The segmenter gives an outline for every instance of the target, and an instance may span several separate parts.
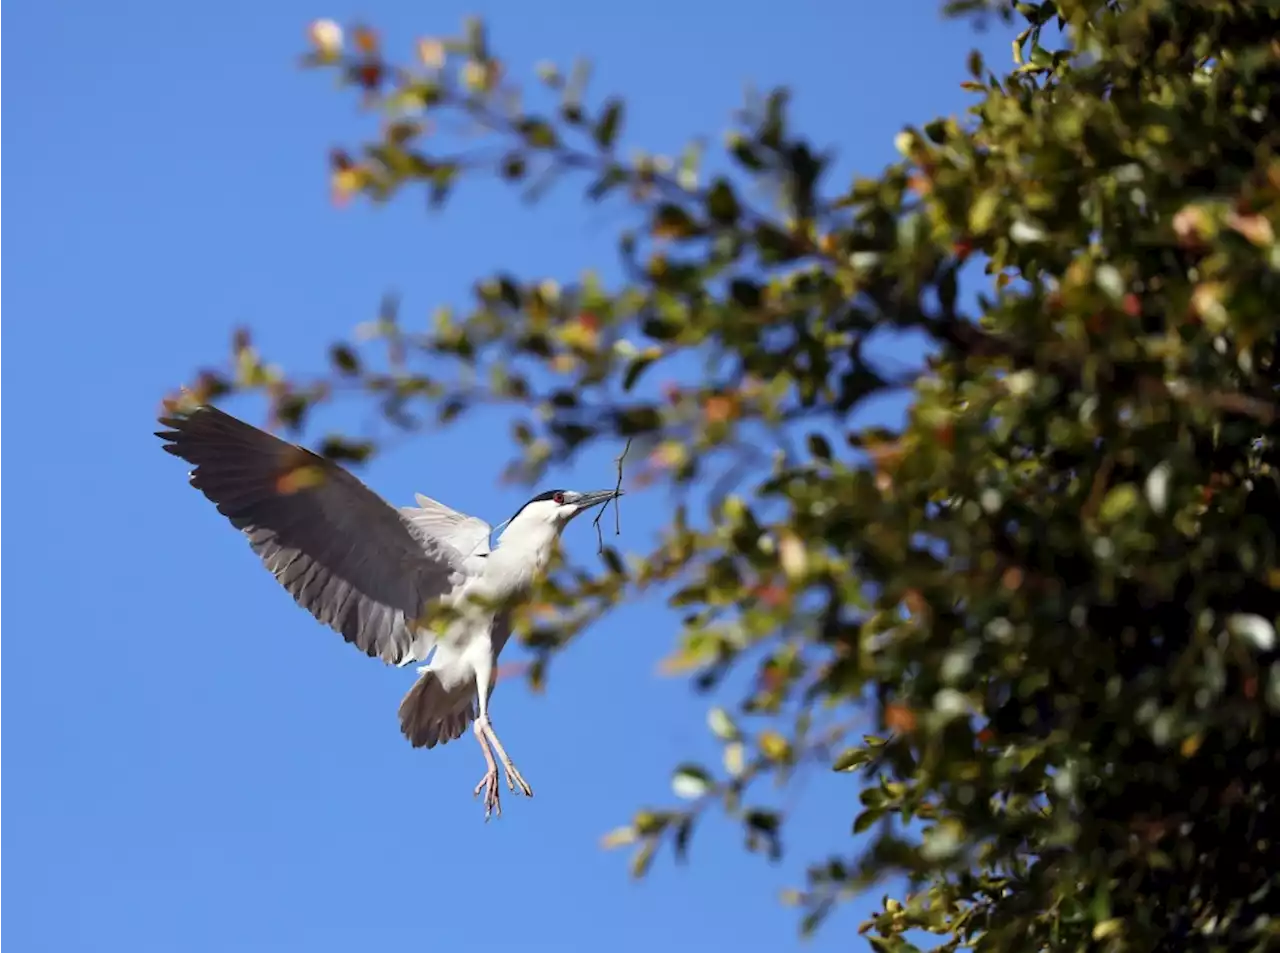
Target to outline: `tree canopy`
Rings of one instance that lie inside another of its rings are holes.
[[[496,403],[514,411],[512,475],[530,481],[589,447],[630,445],[628,479],[700,491],[675,510],[653,552],[622,554],[604,545],[598,569],[560,566],[521,616],[520,637],[536,654],[533,678],[591,622],[638,593],[661,592],[684,617],[666,666],[709,694],[709,728],[724,745],[722,764],[678,766],[673,804],[644,807],[608,837],[642,875],[662,844],[697,861],[696,825],[739,822],[752,850],[781,851],[789,818],[758,796],[760,785],[815,762],[848,775],[851,829],[786,897],[810,931],[841,901],[895,874],[910,885],[861,927],[875,949],[899,952],[920,944],[984,950],[1262,950],[1280,941],[1280,562],[1279,330],[1280,272],[1280,6],[1229,0],[957,0],[952,15],[993,15],[1021,25],[1010,69],[968,57],[971,109],[900,133],[900,160],[875,177],[835,182],[823,148],[794,126],[782,88],[747,104],[721,149],[692,145],[681,156],[620,155],[625,101],[592,95],[584,71],[546,67],[522,90],[477,21],[457,37],[420,40],[414,62],[393,62],[372,27],[313,24],[307,65],[337,74],[383,118],[370,142],[331,154],[334,199],[444,203],[462,178],[494,174],[534,197],[558,178],[580,184],[588,201],[624,204],[642,224],[619,235],[623,280],[490,277],[478,281],[470,311],[439,310],[431,332],[402,328],[392,301],[360,335],[330,347],[331,370],[317,377],[286,375],[238,333],[231,357],[199,375],[178,401],[215,401],[235,391],[264,394],[273,420],[295,430],[327,400],[371,401],[394,427],[415,432]],[[867,400],[893,392],[911,398],[905,426],[892,430],[858,423]],[[930,342],[908,374],[872,356],[907,331]],[[659,386],[653,370],[686,356],[704,370],[701,380]],[[332,437],[324,451],[360,463],[377,445]],[[724,688],[725,673],[748,666],[754,676],[744,698]]]

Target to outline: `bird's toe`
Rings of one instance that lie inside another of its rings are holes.
[[[533,797],[533,790],[513,763],[504,765],[508,788],[513,792],[521,794],[527,797]]]
[[[500,796],[500,790],[497,772],[493,771],[487,773],[476,786],[473,793],[473,797],[477,797],[483,792],[484,796],[485,818],[487,822],[491,816],[497,817],[501,815]]]

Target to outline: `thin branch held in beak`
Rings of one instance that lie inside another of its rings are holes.
[[[617,480],[613,497],[602,506],[594,518],[593,523],[597,531],[598,539],[598,553],[603,555],[604,549],[603,534],[601,526],[601,520],[611,501],[615,511],[615,535],[620,535],[621,531],[620,522],[619,496],[621,491],[623,478],[623,464],[629,452],[633,438],[628,438],[623,451],[616,460],[617,468]]]

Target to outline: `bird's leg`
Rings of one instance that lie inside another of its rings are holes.
[[[480,723],[486,737],[491,744],[503,766],[509,790],[518,791],[524,795],[530,797],[534,796],[532,790],[505,751],[492,726],[486,715]]]
[[[503,765],[509,790],[519,792],[531,798],[533,793],[531,788],[517,769],[498,738],[489,718],[487,710],[488,697],[493,687],[491,679],[486,676],[482,683],[486,688],[478,692],[478,717],[475,724],[478,731],[482,732]]]
[[[478,796],[484,791],[485,818],[486,822],[492,816],[501,816],[498,774],[497,768],[492,751],[478,720],[473,725],[473,731],[480,746],[487,766],[486,773],[474,790],[474,796]]]

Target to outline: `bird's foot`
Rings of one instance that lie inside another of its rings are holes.
[[[527,797],[533,797],[533,791],[515,766],[511,761],[507,760],[502,764],[505,770],[506,778],[509,790],[520,793]]]
[[[484,776],[475,788],[473,795],[478,797],[484,791],[485,821],[489,820],[491,816],[500,817],[501,813],[500,800],[500,790],[497,769],[490,769]]]

